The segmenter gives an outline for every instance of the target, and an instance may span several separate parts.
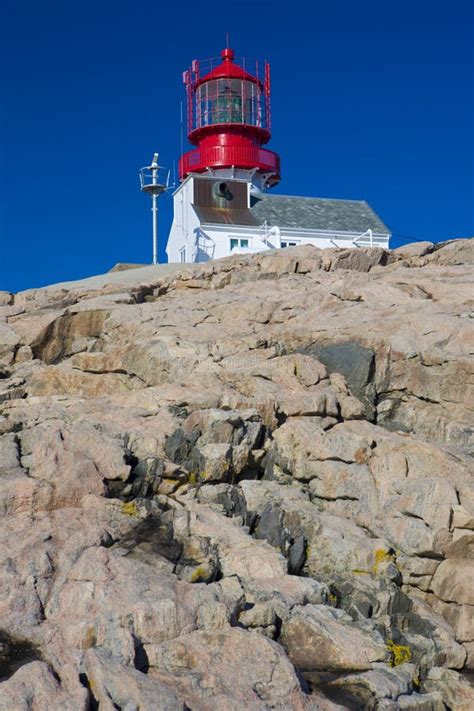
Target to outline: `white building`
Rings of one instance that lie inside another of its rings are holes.
[[[189,174],[174,193],[174,216],[167,246],[168,262],[202,262],[239,253],[253,253],[270,249],[309,244],[320,248],[377,246],[388,248],[390,231],[367,202],[346,200],[289,196],[264,193],[257,190],[251,179],[228,179],[219,175]]]

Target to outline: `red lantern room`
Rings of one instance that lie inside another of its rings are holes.
[[[222,62],[216,65],[212,60],[205,62],[193,61],[190,69],[182,74],[187,93],[187,121],[188,139],[196,148],[182,155],[179,162],[179,176],[182,181],[191,173],[209,173],[213,175],[244,177],[255,182],[255,176],[262,187],[271,187],[280,181],[280,159],[277,154],[261,147],[271,138],[270,91],[270,68],[267,62],[263,65],[263,77],[259,78],[259,62],[250,65],[243,59],[237,60],[232,49],[227,48],[221,52]]]

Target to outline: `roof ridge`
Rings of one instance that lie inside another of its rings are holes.
[[[261,195],[253,195],[258,199],[289,198],[293,199],[308,200],[316,200],[336,202],[352,202],[370,204],[365,200],[358,199],[336,198],[329,198],[317,197],[305,196],[291,195],[271,194],[265,193]]]

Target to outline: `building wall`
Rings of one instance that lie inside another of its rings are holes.
[[[198,261],[221,258],[237,253],[253,253],[276,248],[309,244],[319,248],[342,247],[352,247],[379,246],[387,249],[389,245],[389,236],[372,234],[372,241],[369,236],[362,238],[356,233],[326,233],[314,231],[313,233],[274,229],[273,235],[269,230],[266,234],[264,229],[241,228],[233,226],[222,226],[201,225],[201,236],[206,235],[210,256],[206,258],[201,257]]]
[[[193,179],[184,182],[177,191],[173,194],[173,220],[166,249],[169,262],[178,262],[182,261],[191,262],[197,261],[195,252],[196,238],[196,231],[199,226],[199,221],[192,207],[193,197]],[[183,254],[185,258],[183,261]]]
[[[362,236],[357,233],[340,232],[319,230],[302,230],[280,228],[279,226],[244,227],[228,224],[201,224],[193,207],[194,197],[194,180],[191,176],[185,180],[174,194],[174,216],[166,250],[169,262],[201,262],[226,257],[236,253],[253,253],[284,246],[311,244],[319,248],[377,246],[389,248],[389,234],[375,234]]]

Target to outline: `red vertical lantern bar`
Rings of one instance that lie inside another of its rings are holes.
[[[267,62],[265,62],[265,100],[266,122],[266,127],[268,131],[271,131],[271,118],[270,95],[270,64]]]
[[[258,127],[262,127],[262,108],[261,103],[262,99],[261,98],[262,94],[261,87],[261,83],[259,75],[259,63],[256,59],[256,75],[258,82],[256,89],[256,94],[254,103],[256,108],[256,124]]]

